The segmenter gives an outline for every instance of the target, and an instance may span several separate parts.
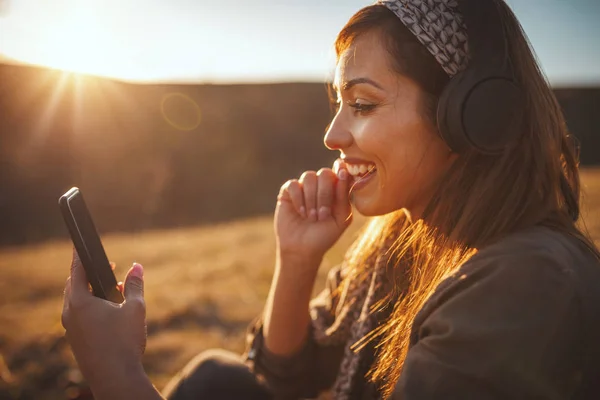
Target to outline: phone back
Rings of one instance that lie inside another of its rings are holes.
[[[107,257],[105,251],[90,214],[86,206],[82,195],[78,188],[74,187],[62,196],[60,197],[59,202],[62,214],[77,252],[80,258],[93,292],[95,296],[119,303],[123,301],[122,293],[117,289],[117,282]]]

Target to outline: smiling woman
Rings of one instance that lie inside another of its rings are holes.
[[[340,154],[333,166],[307,171],[283,184],[274,202],[275,261],[272,283],[264,308],[249,331],[245,357],[219,351],[203,352],[177,374],[161,395],[151,384],[141,359],[146,345],[143,268],[136,263],[125,279],[123,304],[111,304],[91,295],[80,261],[75,255],[65,292],[62,322],[76,360],[96,399],[236,399],[261,400],[314,398],[326,391],[335,400],[365,399],[410,400],[535,398],[540,399],[597,399],[600,392],[600,308],[600,251],[580,226],[580,187],[577,150],[559,105],[540,68],[520,24],[505,0],[381,0],[356,12],[337,35],[335,83],[339,106],[324,138],[324,145]],[[372,218],[349,249],[341,265],[330,270],[326,287],[317,298],[310,300],[323,259],[350,225],[353,209]],[[242,204],[256,192],[254,185],[234,202]],[[245,60],[232,48],[225,49],[236,56],[235,66],[243,69]],[[230,184],[243,184],[243,176],[235,175]],[[228,164],[215,158],[214,168],[221,169]],[[226,243],[227,252],[239,251],[233,243]],[[212,185],[185,180],[201,188]],[[176,94],[170,101],[186,99]],[[179,287],[169,295],[180,296]]]

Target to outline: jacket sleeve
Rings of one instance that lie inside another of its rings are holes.
[[[413,345],[409,350],[392,398],[396,400],[433,399],[570,399],[578,380],[577,363],[581,316],[578,297],[568,270],[549,254],[541,253],[524,255],[518,254],[466,263],[456,276],[448,279],[428,301],[415,320],[411,341]]]
[[[320,346],[314,339],[313,326],[310,324],[306,342],[296,354],[288,357],[282,357],[269,352],[264,345],[262,317],[258,317],[251,325],[247,337],[246,360],[253,372],[266,383],[276,399],[288,399],[311,398],[316,397],[318,393],[331,387],[337,375],[344,350],[343,345]],[[334,268],[329,272],[325,289],[310,302],[310,316],[314,319],[318,316],[327,320],[334,321],[338,298],[337,289],[342,279],[340,266]]]

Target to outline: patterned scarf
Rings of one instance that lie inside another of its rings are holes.
[[[337,400],[350,400],[355,379],[364,379],[364,376],[357,376],[364,354],[363,349],[357,350],[353,347],[377,327],[377,316],[373,311],[374,306],[385,296],[385,289],[389,289],[386,284],[388,267],[390,259],[390,249],[393,243],[393,238],[389,238],[379,251],[373,254],[366,261],[367,270],[372,271],[369,278],[357,285],[346,285],[340,294],[335,320],[331,323],[329,315],[313,315],[313,329],[315,341],[322,346],[345,344],[344,354],[337,377],[336,381],[332,389],[333,398]]]
[[[359,285],[344,288],[336,312],[336,319],[332,322],[325,316],[313,315],[313,327],[316,342],[323,346],[345,344],[344,356],[332,390],[333,398],[337,400],[350,400],[355,379],[364,379],[364,376],[357,376],[361,363],[365,356],[363,349],[356,350],[353,346],[376,328],[377,318],[372,311],[377,302],[383,298],[389,257],[388,253],[392,243],[388,241],[380,250],[369,259],[363,267],[372,272],[370,278]],[[468,62],[468,48],[466,28],[462,16],[458,11],[456,0],[378,0],[377,3],[385,6],[396,14],[403,23],[428,50],[450,77],[465,69]]]

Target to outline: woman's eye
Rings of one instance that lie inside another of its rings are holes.
[[[351,102],[347,104],[352,108],[353,108],[356,113],[366,113],[373,110],[375,108],[375,104],[369,104],[359,99],[354,102]]]
[[[343,102],[343,100],[338,98],[339,99],[335,99],[331,98],[331,105],[333,109],[334,113],[338,113],[343,104],[347,105],[353,110],[354,114],[365,114],[373,110],[376,106],[376,104],[372,104],[368,103],[361,99],[355,99],[357,100]]]

